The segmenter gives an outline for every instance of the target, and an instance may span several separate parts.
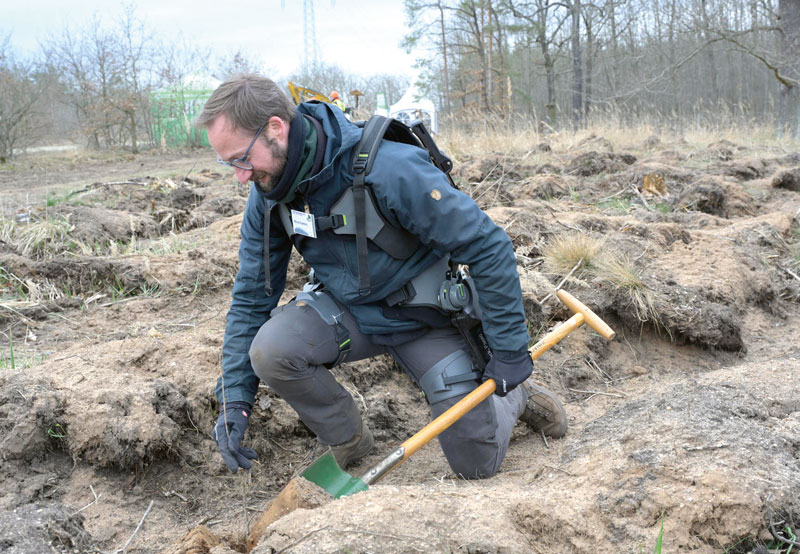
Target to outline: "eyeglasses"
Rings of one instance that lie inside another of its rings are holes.
[[[266,123],[257,129],[256,133],[250,144],[242,156],[229,162],[218,158],[217,162],[220,164],[248,171],[254,170],[254,166],[250,162],[246,161],[250,151],[266,125]]]

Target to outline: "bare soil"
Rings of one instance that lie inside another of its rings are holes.
[[[653,308],[644,315],[629,287],[577,271],[562,285],[610,324],[619,335],[611,343],[586,329],[578,329],[536,362],[536,378],[563,398],[571,424],[566,438],[546,441],[519,424],[500,474],[489,480],[465,481],[454,477],[436,444],[430,444],[368,491],[334,501],[323,496],[271,523],[253,552],[332,553],[337,552],[576,553],[652,551],[663,524],[664,552],[751,552],[772,540],[768,528],[800,530],[800,191],[800,153],[719,141],[701,148],[649,139],[642,147],[621,152],[600,136],[571,147],[534,148],[536,155],[515,157],[496,153],[456,160],[455,178],[508,233],[515,245],[532,335],[541,335],[571,315],[550,293],[566,275],[542,263],[542,252],[554,238],[571,232],[604,239],[603,247],[634,265]],[[225,318],[237,264],[238,231],[248,190],[218,168],[211,153],[30,158],[0,168],[0,215],[22,227],[50,217],[69,221],[73,248],[26,254],[18,242],[0,240],[0,353],[0,552],[230,553],[244,551],[248,531],[268,503],[315,455],[315,440],[291,409],[266,387],[261,388],[246,440],[261,456],[251,472],[228,473],[210,436],[218,407],[212,393],[218,375]],[[377,447],[351,474],[360,475],[428,421],[427,407],[412,383],[386,356],[337,368],[334,373],[354,393],[376,437]],[[308,268],[294,258],[285,301],[301,287]],[[645,176],[658,187],[642,188]]]

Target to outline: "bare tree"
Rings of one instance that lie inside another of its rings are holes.
[[[800,138],[800,54],[800,4],[800,0],[780,0],[778,17],[781,29],[780,52],[780,62],[783,70],[775,73],[781,83],[781,89],[779,117],[779,131],[795,138]]]
[[[121,74],[111,103],[124,114],[132,152],[139,152],[138,144],[139,122],[143,124],[148,136],[152,140],[148,101],[152,83],[150,79],[153,74],[152,67],[153,54],[151,49],[154,39],[145,29],[144,22],[136,17],[133,5],[129,4],[124,9],[124,14],[120,24],[120,31],[117,45],[120,62]]]
[[[263,63],[260,59],[251,57],[240,50],[237,50],[221,57],[217,63],[213,76],[222,81],[236,74],[253,73],[266,73],[265,68]],[[201,65],[198,61],[195,70],[199,69]]]
[[[9,51],[9,37],[0,38],[0,108],[0,161],[4,162],[13,156],[16,150],[29,146],[38,138],[41,131],[41,121],[35,108],[37,100],[44,91],[44,83],[36,76],[34,65],[30,62],[16,61]]]
[[[67,92],[67,101],[74,109],[90,147],[103,148],[126,146],[136,153],[139,149],[139,141],[143,138],[152,140],[152,128],[150,119],[149,96],[159,72],[154,66],[154,38],[146,31],[144,22],[136,17],[134,6],[123,6],[123,14],[118,25],[112,28],[105,26],[99,17],[94,16],[87,26],[74,30],[65,27],[60,36],[48,40],[43,47],[50,71],[61,76],[61,80]]]
[[[111,103],[112,88],[119,77],[119,65],[113,35],[102,29],[100,21],[94,16],[87,27],[77,35],[67,28],[63,30],[61,36],[50,39],[43,47],[51,73],[60,74],[67,92],[67,100],[74,110],[87,141],[89,147],[97,149],[110,146],[116,142],[113,127],[120,124],[120,117]]]
[[[743,25],[738,28],[729,26],[726,21],[703,28],[708,37],[703,48],[718,42],[724,42],[733,47],[735,51],[757,60],[775,80],[779,85],[779,89],[777,129],[779,133],[794,137],[800,137],[800,59],[797,54],[800,50],[800,0],[778,0],[778,8],[776,13],[771,2],[764,0],[751,3],[751,25],[747,27]],[[773,47],[758,38],[765,34],[778,34],[777,48]]]
[[[448,113],[452,111],[451,96],[451,81],[448,52],[449,34],[451,27],[447,17],[453,7],[444,0],[427,1],[419,0],[405,0],[405,9],[407,22],[410,32],[404,37],[403,46],[408,51],[423,45],[433,55],[418,61],[419,65],[428,71],[429,78],[423,83],[423,87],[431,90],[437,88],[433,83],[439,80],[435,77],[441,73],[442,80],[441,95],[443,107]],[[429,17],[429,13],[435,13],[435,18]]]
[[[524,31],[533,35],[535,43],[539,45],[546,81],[546,100],[545,104],[548,122],[550,126],[556,126],[557,110],[555,62],[564,43],[564,39],[560,38],[563,25],[566,21],[568,12],[560,9],[566,7],[559,3],[548,0],[536,0],[532,2],[521,2],[509,1],[508,4],[515,17],[526,22],[527,26]]]
[[[444,87],[444,93],[446,112],[451,113],[450,96],[450,89],[448,69],[447,46],[447,38],[445,28],[445,14],[443,5],[441,0],[437,0],[436,6],[439,12],[440,33],[441,41],[443,67]]]

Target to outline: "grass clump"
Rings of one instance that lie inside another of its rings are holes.
[[[5,302],[27,300],[28,296],[25,283],[15,275],[0,267],[0,307]]]
[[[11,230],[12,236],[9,242],[14,245],[21,255],[42,258],[66,251],[79,250],[87,250],[84,245],[69,236],[75,227],[70,223],[69,217],[56,217],[45,219],[24,225],[18,226]]]
[[[570,233],[557,236],[545,246],[542,253],[546,268],[553,273],[565,275],[575,271],[579,275],[591,271],[595,263],[603,250],[604,240],[588,234],[578,233]]]
[[[616,289],[623,291],[631,303],[635,316],[641,323],[650,322],[657,328],[663,328],[660,316],[656,306],[656,292],[645,284],[631,261],[626,256],[616,256],[609,253],[605,253],[595,261],[592,272],[594,276]]]
[[[562,276],[569,276],[573,275],[577,278],[593,277],[606,286],[622,292],[629,301],[635,317],[642,323],[648,322],[658,329],[664,328],[660,314],[657,307],[658,293],[644,283],[640,272],[632,261],[627,257],[605,249],[605,240],[588,234],[568,233],[557,236],[544,247],[542,253],[546,269],[551,273]]]

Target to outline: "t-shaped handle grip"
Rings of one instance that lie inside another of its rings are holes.
[[[615,336],[615,331],[609,326],[589,308],[569,293],[562,289],[556,292],[557,297],[575,314],[583,314],[585,323],[587,324],[605,338],[611,341]]]
[[[571,318],[564,322],[529,349],[533,361],[551,348],[567,335],[584,323],[586,323],[606,339],[611,340],[615,337],[615,332],[590,309],[570,294],[563,290],[557,290],[557,296],[574,314]]]

